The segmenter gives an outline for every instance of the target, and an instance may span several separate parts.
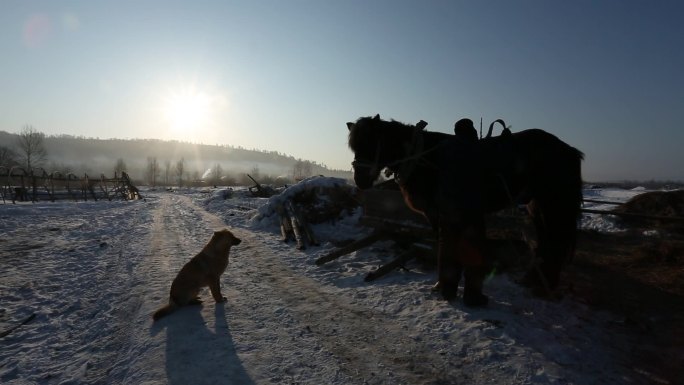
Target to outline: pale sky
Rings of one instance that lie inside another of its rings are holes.
[[[0,0],[0,130],[18,132],[27,124],[49,135],[63,134],[104,138],[160,138],[277,151],[340,169],[349,169],[353,155],[347,147],[347,121],[374,114],[410,123],[426,120],[431,131],[452,132],[454,122],[461,118],[484,119],[485,129],[492,120],[502,117],[515,131],[535,127],[551,132],[587,154],[583,169],[585,180],[660,179],[684,179],[684,2],[676,0],[640,1],[623,0],[377,1],[372,0],[242,1],[38,1]]]

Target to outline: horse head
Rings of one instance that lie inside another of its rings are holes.
[[[373,186],[374,181],[378,178],[381,171],[385,166],[382,159],[382,144],[380,132],[382,123],[379,114],[372,118],[368,117],[360,118],[354,123],[348,121],[347,125],[349,132],[348,144],[354,155],[354,160],[352,163],[354,174],[354,180],[357,186],[361,189],[367,189]]]
[[[415,126],[410,126],[394,121],[382,121],[379,115],[360,118],[354,123],[348,122],[349,137],[348,144],[355,156],[352,164],[354,171],[354,181],[361,190],[371,188],[385,167],[389,168],[405,155],[406,147],[406,141],[411,139],[415,130],[421,131],[428,124],[422,120]]]

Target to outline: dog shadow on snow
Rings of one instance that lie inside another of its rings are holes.
[[[239,384],[254,384],[245,369],[237,353],[226,319],[225,304],[220,303],[212,304],[215,308],[215,325],[209,325],[202,315],[203,305],[183,307],[167,317],[154,323],[150,332],[154,336],[166,328],[166,370],[169,384],[214,384],[218,383]]]

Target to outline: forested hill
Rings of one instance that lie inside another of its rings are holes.
[[[135,179],[144,180],[151,159],[156,159],[163,174],[165,167],[175,167],[182,158],[188,179],[200,178],[210,169],[219,165],[224,174],[233,177],[246,173],[255,173],[264,178],[282,176],[309,176],[292,174],[303,172],[310,175],[321,175],[351,178],[352,174],[349,170],[331,170],[315,161],[298,159],[288,155],[270,151],[250,150],[238,147],[211,145],[198,145],[184,142],[149,139],[96,139],[63,135],[61,136],[45,136],[44,145],[47,152],[47,158],[43,165],[46,170],[69,171],[78,174],[86,172],[92,175],[104,174],[109,175],[113,173],[118,160],[122,159],[129,174]],[[0,131],[0,147],[6,147],[20,154],[17,144],[18,135]]]

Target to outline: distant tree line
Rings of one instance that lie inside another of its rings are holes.
[[[350,171],[329,170],[316,162],[299,159],[273,151],[247,150],[241,147],[198,145],[173,141],[149,140],[91,139],[66,135],[47,136],[30,125],[25,125],[19,134],[10,134],[0,130],[0,165],[8,169],[18,166],[28,171],[40,168],[49,173],[58,172],[64,175],[71,173],[81,176],[85,173],[94,176],[128,173],[137,185],[164,186],[195,186],[252,185],[253,181],[246,175],[249,174],[260,183],[282,185],[291,184],[312,175],[324,175],[351,178]],[[164,156],[173,152],[173,157]],[[246,167],[250,162],[254,166]],[[193,159],[189,163],[188,156]],[[214,159],[208,162],[204,159]]]
[[[0,146],[0,165],[8,168],[17,167],[22,167],[28,172],[33,169],[43,167],[47,157],[47,152],[44,146],[45,135],[29,125],[25,125],[22,129],[17,138],[14,149],[6,146]]]

